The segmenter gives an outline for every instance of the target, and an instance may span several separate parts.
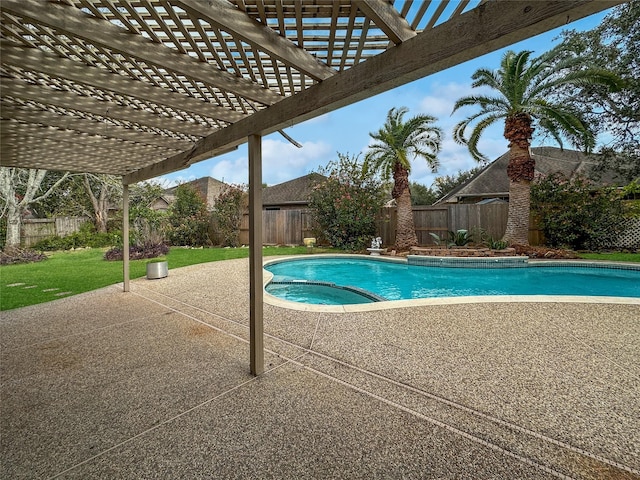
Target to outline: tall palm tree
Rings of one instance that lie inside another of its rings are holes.
[[[585,59],[565,55],[560,46],[536,58],[531,58],[532,51],[508,51],[503,55],[499,70],[478,69],[473,75],[473,87],[490,87],[498,93],[494,96],[480,95],[461,98],[456,102],[453,111],[465,106],[479,105],[481,110],[458,123],[454,129],[454,141],[467,145],[474,159],[481,161],[487,160],[477,149],[478,141],[487,127],[504,118],[504,136],[509,142],[509,161],[507,172],[510,181],[508,221],[504,239],[511,244],[528,244],[529,211],[530,207],[530,184],[534,177],[535,162],[530,155],[530,146],[533,133],[536,128],[546,132],[562,146],[563,138],[589,152],[595,144],[594,134],[576,109],[572,108],[569,102],[563,102],[557,99],[559,88],[592,84],[601,84],[617,90],[622,82],[612,73],[605,70],[585,67]],[[465,137],[465,131],[471,124],[475,124],[469,137]]]
[[[370,146],[365,156],[365,168],[373,168],[380,171],[383,179],[388,180],[392,177],[394,182],[392,196],[397,202],[397,227],[395,247],[398,251],[405,250],[418,244],[415,230],[411,201],[409,174],[411,167],[411,160],[417,157],[424,158],[434,172],[438,166],[437,154],[440,150],[442,133],[441,129],[433,125],[436,119],[428,115],[417,115],[404,122],[403,117],[409,110],[405,107],[391,109],[388,113],[385,124],[379,131],[370,135],[375,142]]]

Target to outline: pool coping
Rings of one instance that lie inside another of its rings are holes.
[[[482,303],[572,303],[595,304],[621,304],[640,305],[640,298],[628,297],[549,295],[506,295],[445,297],[418,299],[394,300],[361,304],[339,305],[325,305],[307,304],[285,300],[270,294],[264,288],[273,278],[273,273],[263,269],[263,294],[265,303],[277,307],[300,311],[314,312],[337,313],[365,312],[424,306]],[[632,270],[640,270],[640,265],[624,262],[611,262],[587,260],[545,260],[529,259],[527,263],[531,266],[561,266],[565,265],[610,268],[621,267]],[[327,258],[354,258],[372,259],[370,255],[352,254],[318,254],[312,256]],[[310,258],[306,255],[292,255],[263,260],[263,266],[293,259]],[[405,263],[406,259],[402,257],[394,257],[376,256],[375,261],[385,261],[393,263]]]

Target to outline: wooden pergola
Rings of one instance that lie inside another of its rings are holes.
[[[251,370],[255,375],[263,372],[262,315],[261,184],[261,137],[608,8],[622,1],[614,0],[161,0],[0,0],[1,115],[1,166],[121,175],[125,194],[125,246],[128,242],[128,185],[181,169],[229,151],[248,141],[250,206]],[[129,291],[128,258],[124,257],[124,290]]]

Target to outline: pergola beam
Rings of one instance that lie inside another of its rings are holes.
[[[411,27],[404,18],[401,17],[393,6],[385,0],[360,0],[357,5],[359,9],[381,29],[390,39],[394,44],[399,44],[416,36],[416,33]]]
[[[43,2],[32,0],[2,0],[2,10],[22,18],[26,21],[33,21],[51,28],[58,32],[88,41],[93,44],[169,71],[184,75],[212,86],[266,105],[272,104],[282,99],[279,94],[205,63],[147,39],[140,35],[133,35],[127,30],[82,12],[76,8],[63,3]]]
[[[516,0],[508,2],[488,2],[453,19],[424,32],[340,74],[311,87],[270,107],[257,112],[249,118],[237,122],[200,140],[193,149],[127,175],[127,181],[132,183],[168,173],[213,156],[224,148],[241,144],[249,136],[255,134],[266,135],[275,131],[326,113],[474,58],[610,7],[622,1],[562,0],[543,2],[532,0]]]
[[[173,0],[172,3],[195,15],[199,18],[229,33],[245,42],[258,50],[265,52],[292,67],[319,81],[326,79],[336,74],[337,72],[285,38],[280,36],[271,29],[254,20],[225,0],[209,0],[205,2],[198,0]]]
[[[83,65],[71,60],[46,53],[39,49],[17,46],[5,41],[0,41],[0,48],[2,52],[2,63],[13,66],[42,73],[51,76],[127,96],[167,106],[180,111],[195,113],[203,116],[230,122],[234,122],[244,118],[246,114],[186,96],[117,74],[111,73],[104,69]]]

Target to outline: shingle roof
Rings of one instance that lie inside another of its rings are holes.
[[[545,146],[531,148],[532,156],[536,162],[535,171],[536,176],[547,175],[558,172],[569,178],[581,175],[593,179],[598,185],[619,185],[625,183],[622,179],[617,177],[615,172],[604,172],[599,178],[592,173],[593,167],[599,162],[596,154],[589,155],[578,151]],[[455,202],[459,197],[507,197],[509,190],[509,180],[506,173],[509,160],[509,153],[507,152],[488,165],[465,183],[459,186],[440,199],[437,203]]]
[[[216,199],[220,194],[225,183],[218,180],[212,177],[203,177],[186,183],[192,186],[204,196],[207,203],[207,208],[211,209],[215,203]],[[165,190],[165,196],[169,196],[171,199],[175,198],[175,191],[177,186]]]
[[[311,173],[304,176],[279,184],[267,188],[263,190],[263,206],[290,205],[294,205],[307,204],[309,196],[314,184],[321,182],[328,178],[318,173]]]

